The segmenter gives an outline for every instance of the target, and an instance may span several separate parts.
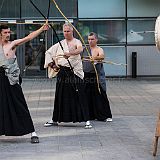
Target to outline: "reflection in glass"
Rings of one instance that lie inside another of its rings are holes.
[[[90,32],[96,32],[98,34],[99,42],[97,43],[102,44],[124,44],[126,42],[125,37],[125,21],[123,20],[103,20],[95,21],[90,20],[86,21],[79,21],[77,26],[78,28],[78,29],[84,38],[86,43],[87,43],[87,37]]]
[[[125,17],[125,0],[87,0],[78,0],[78,14],[79,18],[96,18],[113,17]]]
[[[43,66],[44,66],[45,51],[45,47],[44,43],[45,39],[43,32],[42,34],[35,38],[31,41],[25,44],[25,64],[26,68],[29,64],[29,66],[25,73],[25,76],[45,76],[45,70]],[[26,36],[30,33],[40,28],[40,25],[25,25],[25,34]]]
[[[127,29],[127,40],[128,44],[152,44],[156,43],[154,41],[154,32],[149,33],[145,33],[142,31],[154,31],[154,27],[155,23],[153,20],[129,20],[127,26],[128,26]]]
[[[115,47],[117,46],[113,47],[114,46],[110,47],[101,47],[104,49],[105,55],[105,60],[112,61],[117,63],[121,63],[126,64],[126,56],[125,47]],[[104,62],[104,67],[106,76],[126,76],[126,66],[117,65],[113,65],[105,63]]]

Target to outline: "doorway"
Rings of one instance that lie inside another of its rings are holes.
[[[54,44],[58,42],[57,38],[55,35],[53,30],[51,28],[50,30],[41,34],[35,38],[31,41],[25,44],[25,48],[24,49],[25,53],[24,56],[25,66],[24,66],[26,70],[24,74],[23,73],[23,77],[46,77],[47,75],[46,69],[44,68],[45,56],[45,51],[49,48]],[[65,22],[53,22],[55,23],[51,24],[54,28],[60,40],[64,39],[63,38],[63,31],[62,27],[64,23]],[[25,24],[25,36],[41,27],[41,24],[37,24]]]

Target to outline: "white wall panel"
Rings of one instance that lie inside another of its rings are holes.
[[[137,76],[150,76],[160,75],[160,53],[155,46],[128,46],[127,49],[127,65],[128,63],[127,70],[127,74],[128,76],[132,75],[132,52],[137,52]]]

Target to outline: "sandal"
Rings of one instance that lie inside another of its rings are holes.
[[[38,136],[32,136],[31,139],[31,143],[39,143],[39,139]]]
[[[92,127],[92,125],[90,123],[89,125],[85,125],[84,129],[85,128],[86,129],[91,129]]]
[[[113,121],[112,118],[107,118],[106,121],[108,122],[112,122]]]
[[[44,127],[57,126],[58,126],[58,123],[56,122],[46,122],[44,125]]]

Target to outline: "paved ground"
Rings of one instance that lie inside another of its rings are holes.
[[[47,128],[43,127],[44,123],[51,118],[53,108],[53,104],[55,89],[55,80],[41,79],[24,79],[23,86],[24,93],[37,131],[40,137],[40,144],[30,144],[30,134],[22,137],[10,137],[0,136],[0,160],[74,160],[156,160],[160,159],[160,145],[159,145],[156,159],[152,155],[152,147],[155,130],[157,116],[160,106],[160,80],[156,79],[152,80],[141,80],[111,79],[107,80],[108,90],[108,95],[110,102],[113,115],[113,122],[109,123],[105,122],[93,121],[93,129],[88,130],[84,129],[84,123],[73,124],[71,123]]]

